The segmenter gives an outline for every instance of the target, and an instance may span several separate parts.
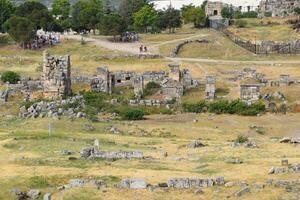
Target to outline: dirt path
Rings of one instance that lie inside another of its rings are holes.
[[[139,48],[142,44],[141,42],[129,43],[110,42],[110,41],[103,39],[99,39],[84,37],[84,40],[89,43],[94,43],[92,44],[97,45],[113,51],[118,51],[130,54],[140,54]],[[64,37],[69,39],[80,40],[81,40],[82,37],[79,35],[65,35]],[[158,53],[158,48],[153,47],[149,46],[150,47],[147,46],[149,55],[150,54],[152,54]]]

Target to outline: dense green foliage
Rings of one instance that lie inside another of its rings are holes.
[[[160,84],[154,82],[150,82],[146,84],[144,91],[144,96],[147,96],[152,95],[158,91],[161,87]]]
[[[42,4],[36,1],[26,1],[26,2],[17,7],[15,13],[16,16],[27,18],[28,20],[34,24],[35,31],[36,30],[42,28],[46,30],[50,30],[52,28],[48,26],[54,21],[54,20],[51,14],[46,7]]]
[[[12,16],[9,20],[8,19],[4,25],[4,27],[8,34],[10,35],[12,39],[18,43],[23,46],[30,42],[34,39],[35,35],[35,31],[34,25],[29,19],[22,17]]]
[[[11,71],[7,71],[1,74],[1,81],[5,83],[8,82],[12,84],[13,84],[17,83],[20,79],[20,75],[18,73]]]
[[[202,101],[195,103],[184,103],[182,106],[184,111],[189,112],[200,113],[207,112],[219,114],[236,114],[248,116],[254,116],[263,112],[266,110],[265,105],[259,102],[251,105],[247,105],[247,104],[239,100],[231,101],[221,100],[209,103],[211,102]]]
[[[188,6],[183,6],[181,10],[182,12],[182,17],[184,21],[184,23],[193,23],[195,28],[196,26],[197,28],[205,26],[205,24],[206,18],[204,9],[203,9],[200,7],[196,7],[192,5],[186,5]]]
[[[143,110],[139,109],[134,109],[130,108],[130,109],[123,110],[120,114],[122,120],[143,120],[144,118],[145,112]]]
[[[51,9],[52,14],[56,16],[60,16],[63,19],[67,19],[69,16],[71,8],[71,4],[70,4],[69,0],[54,0],[52,4],[52,11]]]
[[[147,5],[142,8],[138,12],[134,13],[134,26],[136,30],[144,32],[147,32],[147,27],[152,26],[156,20],[157,16],[156,12],[153,6]]]
[[[14,7],[10,1],[11,0],[0,0],[0,32],[4,32],[4,30],[3,26],[7,19],[8,20],[10,18],[13,13],[15,8]]]
[[[71,23],[73,29],[80,32],[82,31],[86,31],[93,30],[95,35],[95,30],[97,26],[100,22],[100,20],[103,15],[103,6],[101,1],[99,0],[80,0],[73,6],[72,11],[72,19]]]
[[[126,32],[126,22],[121,15],[114,13],[112,13],[104,15],[98,27],[102,35],[113,35],[115,39],[115,36],[124,32],[125,30]]]

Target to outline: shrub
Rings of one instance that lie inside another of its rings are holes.
[[[236,19],[235,24],[238,28],[245,28],[247,25],[248,24],[247,21],[243,20],[237,20]]]
[[[158,83],[154,82],[150,82],[146,84],[144,92],[144,96],[147,96],[152,95],[158,91],[161,87]]]
[[[121,112],[120,115],[122,120],[142,120],[144,119],[144,115],[145,115],[144,111],[140,109],[128,109],[126,110]]]
[[[182,106],[184,111],[187,112],[199,113],[206,112],[207,108],[207,104],[206,101],[199,101],[201,102],[193,103],[183,103],[183,105]]]
[[[1,81],[5,83],[8,82],[11,84],[16,84],[19,80],[20,82],[20,75],[18,73],[11,71],[7,71],[3,73],[2,73],[1,77]]]
[[[108,104],[106,102],[107,98],[108,100],[108,95],[104,93],[86,92],[84,92],[83,95],[84,101],[85,99],[85,104],[88,106],[93,107],[97,110],[99,111],[105,108]]]
[[[236,138],[235,143],[240,143],[241,144],[249,141],[248,137],[244,135],[240,135]]]
[[[236,114],[248,116],[254,116],[260,113],[265,112],[266,109],[264,104],[260,102],[251,105],[247,105],[247,104],[239,100],[232,101],[220,100],[222,101],[217,101],[210,103],[203,101],[195,103],[184,103],[182,106],[184,111],[187,112],[199,113],[206,112],[207,110],[212,113],[221,114]]]

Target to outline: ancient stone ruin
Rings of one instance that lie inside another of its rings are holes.
[[[161,71],[146,71],[142,73],[138,73],[127,71],[123,71],[111,72],[105,67],[97,68],[97,75],[91,79],[91,90],[97,92],[112,93],[113,88],[117,86],[133,86],[135,95],[138,99],[142,97],[146,84],[150,82],[154,82],[161,85],[161,95],[166,99],[175,99],[179,100],[183,94],[184,90],[195,87],[199,84],[197,81],[193,79],[190,73],[187,69],[180,70],[180,65],[174,64],[169,64],[169,72]]]
[[[259,16],[263,17],[267,16],[278,17],[282,17],[296,15],[295,11],[295,7],[296,8],[300,7],[300,1],[298,0],[264,0],[260,1],[258,12],[259,12]]]
[[[206,77],[206,81],[205,96],[206,99],[211,100],[215,99],[216,95],[216,93],[215,95],[216,89],[215,84],[216,80],[215,76],[209,75],[207,76]]]
[[[92,78],[90,85],[91,86],[91,90],[95,92],[103,92],[111,94],[112,92],[112,90],[115,84],[115,80],[114,75],[106,68],[108,67],[101,67],[97,68],[97,74],[96,76]]]
[[[207,187],[211,187],[215,185],[223,185],[225,184],[224,177],[217,177],[215,178],[172,178],[167,181],[167,183],[168,187],[179,188],[183,189],[186,188],[196,188]]]
[[[71,70],[70,57],[69,55],[63,56],[52,56],[45,51],[43,54],[43,78],[42,76],[43,83],[44,93],[43,91],[44,97],[53,99],[60,98],[71,94]]]
[[[248,104],[251,104],[258,100],[259,100],[260,96],[260,85],[258,84],[244,84],[240,85],[240,99]]]

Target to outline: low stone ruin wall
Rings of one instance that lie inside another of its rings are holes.
[[[158,100],[140,100],[136,99],[138,100],[131,100],[129,101],[129,105],[134,106],[155,106],[159,107],[165,104],[165,102]]]
[[[258,54],[300,54],[300,40],[294,40],[291,42],[283,42],[267,41],[263,41],[255,43],[251,41],[247,40],[245,40],[237,36],[233,33],[228,30],[224,29],[220,30],[231,40],[236,44],[241,47],[253,53]]]
[[[218,177],[214,178],[172,178],[167,181],[167,183],[168,187],[179,188],[193,188],[210,187],[216,185],[223,185],[225,184],[224,177]]]
[[[140,159],[144,157],[143,153],[138,151],[120,151],[114,152],[102,151],[98,151],[98,149],[94,147],[89,147],[81,150],[80,155],[81,153],[81,157],[88,159],[104,158],[105,159],[132,159],[136,158]]]
[[[184,46],[191,43],[196,43],[205,44],[209,43],[209,41],[204,39],[202,40],[196,39],[198,40],[187,40],[183,42],[178,44],[173,51],[172,54],[173,57],[176,57],[179,53],[183,46]]]

